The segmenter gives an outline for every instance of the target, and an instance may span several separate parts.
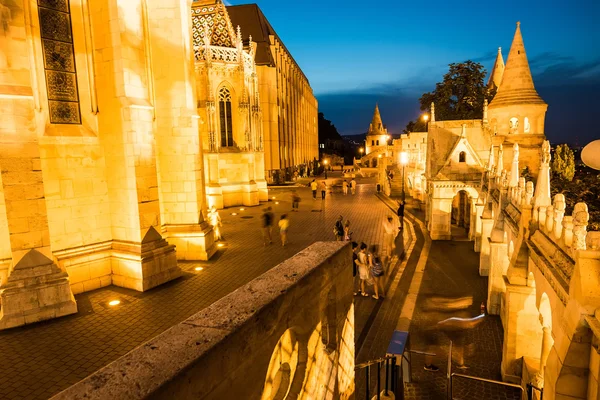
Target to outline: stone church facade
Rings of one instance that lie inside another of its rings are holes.
[[[110,285],[145,291],[181,276],[176,260],[207,260],[215,252],[214,234],[205,219],[208,206],[255,205],[267,199],[260,83],[254,60],[256,43],[241,40],[241,33],[232,27],[222,1],[138,0],[0,0],[4,28],[0,34],[0,249],[0,330],[73,313],[78,310],[73,295]]]

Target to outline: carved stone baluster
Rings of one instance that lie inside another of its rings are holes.
[[[588,208],[586,203],[580,202],[575,205],[573,213],[573,236],[572,249],[573,251],[580,250],[586,250],[586,245],[587,227],[589,219],[589,215]]]
[[[534,193],[534,185],[532,181],[528,181],[526,184],[526,192],[524,197],[524,201],[523,205],[525,205],[529,206],[532,204]]]
[[[562,235],[562,223],[566,207],[565,198],[563,194],[557,194],[554,198],[554,238],[557,243],[560,240]]]
[[[564,216],[562,223],[563,230],[562,231],[561,243],[562,243],[565,249],[569,249],[572,245],[573,239],[573,226],[574,228],[573,220],[573,216]]]
[[[544,231],[549,235],[553,234],[554,220],[554,207],[552,206],[548,206],[546,210],[547,217],[546,222],[546,226],[545,224]]]
[[[544,225],[545,226],[547,215],[547,208],[544,206],[540,206],[539,209],[539,213],[538,220],[539,226],[541,229]]]
[[[518,198],[519,204],[523,205],[524,203],[524,198],[526,191],[526,182],[524,177],[522,177],[519,179],[518,188]]]

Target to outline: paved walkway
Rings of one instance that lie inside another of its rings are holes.
[[[444,333],[436,326],[437,322],[453,317],[471,318],[480,314],[480,305],[487,297],[487,278],[478,276],[479,255],[473,251],[473,242],[427,241],[422,228],[422,213],[406,207],[419,218],[408,217],[414,239],[406,261],[402,263],[399,274],[392,283],[391,297],[385,300],[367,335],[365,345],[358,354],[357,361],[363,362],[384,356],[393,329],[405,330],[409,325],[411,349],[437,354],[431,361],[440,368],[438,372],[424,371],[425,359],[422,355],[412,355],[412,383],[405,385],[405,399],[433,400],[446,399],[446,379],[448,350],[451,336],[456,346],[453,355],[452,372],[497,380],[501,380],[500,368],[503,332],[500,319],[496,316],[486,316],[480,324],[457,335]],[[455,399],[519,399],[519,390],[455,377],[453,393]],[[357,398],[364,396],[366,379],[363,370],[357,373]],[[370,384],[371,394],[375,393],[377,372],[373,371]],[[464,364],[468,369],[457,369],[460,362],[458,355],[460,350],[464,350]],[[404,317],[412,318],[408,322]]]
[[[333,239],[332,229],[339,214],[350,220],[353,238],[370,244],[383,242],[383,220],[391,212],[374,196],[375,186],[373,181],[359,178],[357,194],[344,196],[339,188],[323,202],[312,198],[309,188],[296,188],[302,199],[299,213],[290,213],[290,188],[270,190],[270,196],[274,197],[269,203],[278,219],[283,212],[290,216],[289,245],[282,249],[276,229],[274,244],[264,247],[262,242],[260,217],[264,206],[248,208],[241,212],[240,207],[221,211],[226,246],[209,262],[183,263],[184,277],[144,293],[137,292],[112,286],[76,296],[79,312],[74,315],[33,325],[0,332],[0,399],[46,399],[87,376],[253,279],[301,250],[313,242]],[[361,298],[356,301],[357,324],[364,326],[378,302],[371,298]],[[122,303],[115,307],[106,306],[107,302],[118,298]],[[196,271],[196,267],[203,267],[203,271]]]

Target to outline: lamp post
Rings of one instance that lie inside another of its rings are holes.
[[[360,157],[362,160],[362,155],[364,151],[365,150],[361,147],[362,148],[359,148]]]
[[[429,117],[427,114],[424,114],[422,117],[422,118],[425,123],[425,131],[427,131],[427,125]]]
[[[401,152],[400,155],[400,163],[402,166],[402,193],[401,198],[403,203],[405,200],[405,167],[408,163],[408,160],[409,156],[407,152]]]

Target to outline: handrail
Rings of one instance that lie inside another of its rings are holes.
[[[451,377],[455,377],[454,376],[483,382],[496,384],[499,385],[516,388],[521,390],[522,393],[523,391],[523,387],[519,385],[490,379],[478,377],[457,373],[453,373],[452,372]]]
[[[382,362],[387,360],[394,359],[397,357],[395,356],[387,356],[381,358],[362,363],[355,366],[355,370],[357,370],[365,368]]]

